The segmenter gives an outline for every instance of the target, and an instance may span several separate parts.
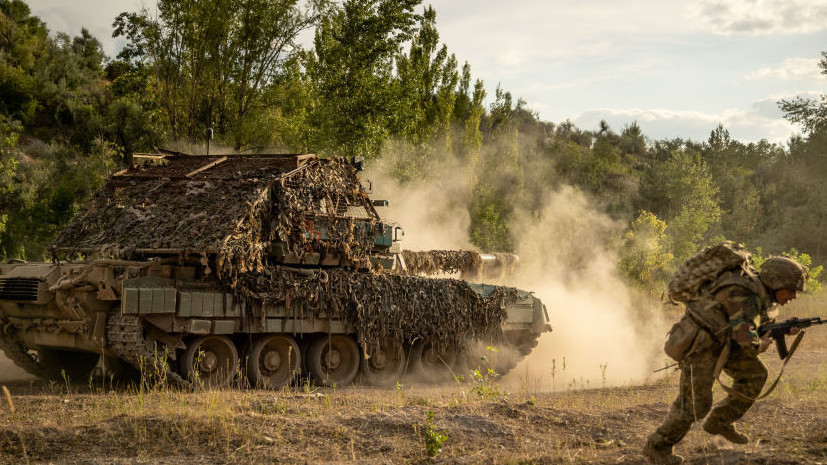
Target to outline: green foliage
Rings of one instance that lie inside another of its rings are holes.
[[[622,130],[619,140],[617,144],[620,151],[625,154],[632,155],[638,158],[643,158],[647,153],[647,145],[645,137],[641,129],[635,121],[633,123],[625,126]]]
[[[791,100],[783,100],[779,101],[779,107],[785,115],[785,118],[794,123],[800,124],[806,133],[810,134],[827,129],[827,94],[823,94],[817,99],[806,98],[799,96]],[[822,52],[822,57],[818,64],[821,74],[827,74],[827,52]]]
[[[42,68],[39,57],[47,53],[49,45],[48,32],[44,24],[39,18],[30,16],[30,9],[22,0],[1,0],[0,5],[0,51],[0,88],[0,111],[17,120],[28,121],[34,118],[39,102],[33,98],[37,88],[37,77],[35,72]]]
[[[667,230],[671,250],[677,260],[682,260],[694,254],[704,242],[712,227],[716,225],[723,214],[717,199],[718,189],[711,177],[707,164],[702,158],[699,152],[689,149],[670,150],[664,162],[655,162],[647,173],[641,188],[642,193],[648,200],[647,205],[655,215],[664,219],[669,226]]]
[[[399,113],[403,102],[395,88],[393,61],[398,57],[402,44],[411,39],[418,19],[413,10],[422,0],[348,0],[338,9],[323,19],[317,28],[315,38],[315,50],[307,55],[305,65],[308,79],[314,84],[314,101],[308,120],[311,143],[319,150],[348,155],[359,155],[371,159],[377,157],[395,121],[405,121]],[[410,123],[417,120],[414,115],[405,115]]]
[[[16,176],[17,182],[1,196],[8,217],[5,230],[0,236],[1,254],[8,258],[43,259],[46,245],[60,229],[75,213],[103,183],[122,156],[118,147],[112,143],[101,139],[95,139],[89,153],[80,153],[75,149],[59,143],[53,143],[38,150],[30,149],[30,154],[38,160],[37,164],[21,164]]]
[[[477,395],[481,399],[486,400],[499,399],[507,396],[497,381],[501,375],[495,371],[488,362],[488,356],[482,357],[483,365],[473,368],[470,374],[470,381],[472,385],[471,391]],[[490,355],[494,355],[498,352],[498,348],[487,346],[486,350]]]
[[[480,184],[477,189],[471,204],[471,220],[470,233],[472,241],[483,251],[512,251],[512,239],[509,223],[512,207],[507,201],[501,190],[495,189],[488,185]]]
[[[425,447],[425,451],[428,457],[435,457],[441,452],[443,445],[448,439],[447,435],[435,429],[433,425],[434,419],[434,413],[430,411],[426,411],[426,426],[423,432],[424,433]]]
[[[53,236],[123,160],[123,155],[182,140],[190,147],[170,147],[200,152],[206,127],[214,128],[217,143],[255,151],[294,151],[382,158],[395,180],[416,184],[445,163],[467,180],[468,189],[459,201],[467,201],[470,240],[482,251],[511,251],[527,226],[516,220],[537,224],[555,217],[548,204],[551,194],[568,184],[591,207],[628,226],[622,239],[611,245],[619,258],[618,269],[635,284],[654,290],[672,261],[682,260],[717,238],[726,237],[777,251],[786,249],[811,265],[812,289],[816,289],[827,246],[822,231],[827,230],[827,157],[827,97],[779,102],[789,120],[806,129],[785,147],[763,141],[746,145],[733,139],[722,125],[712,129],[708,141],[669,140],[649,141],[635,122],[615,133],[604,120],[593,130],[541,121],[522,99],[498,85],[489,108],[485,108],[485,85],[441,43],[434,9],[429,6],[416,13],[422,0],[348,0],[343,2],[280,0],[156,0],[157,14],[145,9],[118,15],[113,34],[126,42],[117,60],[106,59],[98,40],[84,29],[76,38],[60,32],[51,34],[21,0],[0,0],[0,254],[39,259]],[[297,33],[315,26],[314,49],[305,51],[295,45]],[[826,53],[818,66],[827,71]]]
[[[397,84],[401,101],[401,108],[393,123],[396,128],[393,132],[400,135],[415,145],[422,146],[442,137],[450,150],[450,124],[456,98],[455,90],[459,81],[456,58],[453,54],[449,55],[447,46],[439,47],[439,35],[436,28],[436,11],[428,5],[423,12],[417,32],[413,35],[408,53],[399,55],[396,62]]]
[[[101,184],[104,178],[114,167],[112,151],[121,151],[110,144],[110,124],[105,115],[111,102],[103,76],[102,62],[105,58],[99,42],[84,29],[80,36],[72,38],[61,32],[50,38],[42,21],[30,15],[28,7],[21,1],[0,1],[0,133],[0,215],[3,226],[0,231],[0,256],[40,259],[47,243],[57,231]]]
[[[13,150],[17,145],[19,138],[20,125],[16,121],[10,120],[8,116],[4,115],[0,115],[0,190],[4,190],[8,189],[12,181],[18,166],[18,161],[14,155]]]
[[[650,212],[642,210],[624,235],[624,242],[619,267],[620,271],[634,283],[639,286],[655,290],[655,273],[665,270],[673,259],[673,255],[666,250],[666,223]]]
[[[296,0],[189,0],[183,1],[157,0],[157,15],[145,9],[137,13],[123,12],[116,18],[114,36],[128,40],[118,58],[133,66],[126,71],[145,81],[140,86],[151,94],[158,104],[174,139],[183,138],[193,141],[203,140],[206,128],[213,127],[219,136],[227,139],[237,149],[251,144],[250,137],[256,133],[252,119],[262,107],[266,87],[281,75],[283,63],[298,51],[295,41],[297,35],[316,21],[325,3],[320,1],[307,2],[303,9]]]

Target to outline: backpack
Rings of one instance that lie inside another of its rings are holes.
[[[739,244],[734,244],[730,240],[720,244],[707,248],[691,257],[681,264],[670,279],[667,288],[668,297],[671,302],[689,302],[697,299],[700,288],[706,283],[714,280],[723,272],[741,267],[747,273],[751,275],[755,274],[750,253]]]

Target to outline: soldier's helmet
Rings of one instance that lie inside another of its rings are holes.
[[[787,257],[772,257],[765,261],[762,266],[759,274],[759,278],[763,284],[774,291],[781,289],[786,289],[798,291],[803,291],[808,277],[807,271],[804,267],[794,260]]]

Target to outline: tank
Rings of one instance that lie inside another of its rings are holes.
[[[432,381],[474,365],[486,346],[497,347],[500,354],[495,367],[502,374],[535,346],[540,335],[551,330],[545,306],[529,291],[471,281],[507,272],[518,261],[514,255],[451,251],[414,252],[401,250],[402,227],[382,219],[377,210],[388,202],[371,199],[359,179],[359,161],[302,154],[196,156],[166,151],[133,155],[130,167],[113,175],[50,245],[52,263],[12,262],[0,265],[0,346],[11,360],[35,376],[86,380],[94,370],[106,370],[117,376],[154,375],[178,384],[233,385],[278,389],[306,375],[322,385],[348,385],[358,378],[367,384],[388,385],[410,375]]]

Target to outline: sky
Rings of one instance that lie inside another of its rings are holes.
[[[498,85],[526,103],[542,120],[557,123],[569,120],[582,129],[596,129],[602,119],[617,133],[635,121],[650,140],[679,138],[703,141],[721,123],[734,139],[749,143],[764,139],[784,145],[798,129],[784,120],[776,102],[796,96],[817,96],[825,91],[827,80],[818,67],[822,51],[827,51],[827,0],[513,0],[507,4],[499,0],[432,0],[441,39],[461,63],[470,63],[473,78],[484,80],[490,101]],[[154,3],[138,0],[28,0],[32,13],[44,19],[51,31],[77,35],[83,26],[104,43],[106,53],[113,57],[122,45],[111,38],[111,24],[118,13]]]

